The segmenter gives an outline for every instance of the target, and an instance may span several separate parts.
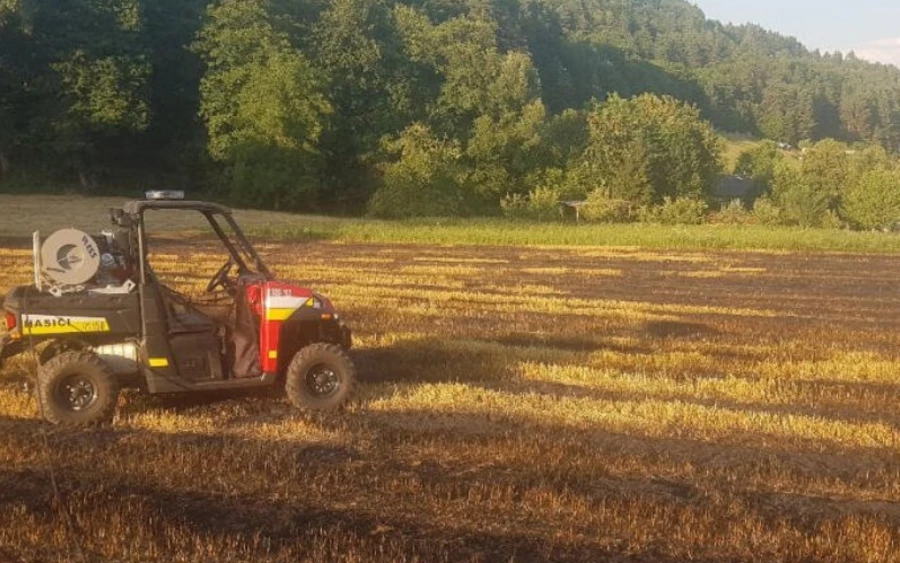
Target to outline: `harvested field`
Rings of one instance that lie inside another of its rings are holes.
[[[46,430],[62,501],[54,503],[42,430],[32,398],[20,388],[28,366],[19,360],[0,373],[0,561],[77,560],[78,545],[88,561],[787,561],[900,561],[900,304],[896,275],[900,259],[890,256],[713,252],[702,253],[600,248],[519,248],[270,242],[262,250],[279,275],[304,281],[332,298],[356,332],[355,358],[363,381],[354,405],[339,414],[311,417],[295,412],[277,393],[175,400],[125,395],[113,426],[89,432]],[[206,243],[195,243],[190,254],[174,246],[158,249],[158,268],[186,288],[200,286],[220,263]],[[28,250],[8,248],[0,253],[0,289],[28,281]],[[190,262],[190,275],[176,275]]]

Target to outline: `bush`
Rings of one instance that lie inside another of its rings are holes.
[[[778,226],[784,224],[781,209],[768,196],[764,196],[756,200],[754,204],[753,210],[751,215],[754,222],[760,225],[769,226]]]
[[[508,195],[500,202],[504,215],[510,218],[546,221],[560,218],[560,202],[558,194],[555,190],[549,187],[538,187],[531,191],[527,197],[519,194]]]
[[[604,189],[599,189],[591,192],[588,196],[586,205],[582,208],[581,213],[586,220],[604,223],[620,223],[635,221],[637,217],[636,205],[626,200],[609,198]]]
[[[400,138],[385,144],[387,149],[400,155],[398,160],[383,166],[383,183],[373,196],[369,205],[369,213],[374,216],[384,218],[452,216],[460,215],[464,207],[463,182],[464,172],[459,163],[461,152],[457,143],[435,139],[427,127],[420,124],[413,124],[404,131]]]
[[[230,199],[235,205],[254,207],[270,207],[276,210],[306,210],[314,208],[318,187],[318,155],[298,148],[285,148],[265,143],[248,141],[235,146],[231,151],[231,165],[228,171]]]
[[[604,185],[612,190],[611,196],[642,204],[662,201],[664,197],[702,199],[711,193],[721,172],[720,153],[720,141],[709,123],[703,119],[699,109],[670,97],[645,94],[627,100],[613,94],[603,103],[595,106],[587,116],[590,138],[584,154],[584,165],[597,185]]]
[[[854,226],[866,229],[883,229],[893,227],[900,219],[900,174],[891,170],[883,168],[866,172],[845,195],[842,205],[843,213]]]
[[[842,219],[836,211],[829,209],[824,215],[819,226],[826,229],[843,229],[848,227],[847,223]]]
[[[855,182],[851,156],[847,152],[847,146],[832,139],[825,139],[817,143],[805,153],[801,166],[803,179],[809,186],[810,192],[816,193],[815,197],[824,199],[828,209],[836,209],[842,196]]]
[[[821,187],[821,181],[810,181],[806,172],[801,171],[783,163],[776,167],[773,185],[773,193],[775,201],[780,209],[782,223],[790,225],[797,225],[803,227],[821,227],[825,221],[832,196],[831,190]]]
[[[783,157],[775,142],[771,141],[766,141],[743,152],[739,155],[734,168],[734,174],[753,180],[756,190],[763,191],[771,187],[776,166],[783,158]]]
[[[731,202],[710,216],[710,222],[715,224],[736,225],[745,225],[753,222],[753,217],[740,200],[736,199]]]
[[[669,225],[695,225],[702,224],[707,217],[708,205],[705,201],[695,198],[684,198],[674,199],[666,197],[660,206],[642,208],[640,215],[641,222],[655,223]]]
[[[327,118],[332,109],[326,98],[326,79],[303,54],[291,47],[287,36],[272,26],[265,1],[210,2],[207,24],[199,35],[195,49],[207,65],[199,86],[200,102],[199,112],[206,126],[209,156],[226,170],[231,198],[236,204],[285,210],[312,209],[318,196],[323,160],[318,148]]]

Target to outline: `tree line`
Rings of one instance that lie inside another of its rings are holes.
[[[596,217],[638,217],[675,204],[694,209],[709,196],[723,169],[715,130],[739,132],[793,144],[806,140],[880,146],[888,159],[900,149],[900,70],[847,56],[810,51],[795,40],[752,26],[724,25],[708,19],[694,5],[677,0],[0,0],[0,171],[6,183],[25,185],[78,183],[85,190],[106,186],[161,185],[202,189],[241,205],[287,210],[367,212],[384,217],[499,214],[545,216],[562,199],[591,199]],[[783,186],[806,177],[783,166],[758,181],[789,221],[797,220]],[[846,219],[850,191],[840,188],[812,214],[820,224],[829,213]],[[886,177],[853,181],[854,190],[886,181]],[[823,187],[813,182],[807,190],[819,197]]]

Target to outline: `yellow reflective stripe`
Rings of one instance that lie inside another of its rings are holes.
[[[271,307],[266,310],[266,320],[271,321],[285,321],[296,311],[301,307],[320,308],[321,304],[313,297],[311,297],[301,304],[303,305],[288,307]]]
[[[270,350],[268,353],[268,358],[271,359],[277,359],[278,355],[278,351],[276,350]]]
[[[274,308],[272,309],[268,309],[266,313],[266,317],[268,321],[285,321],[298,309],[294,308]]]
[[[22,333],[26,335],[44,335],[63,334],[86,333],[109,332],[110,328],[105,318],[100,320],[82,321],[72,321],[66,324],[60,324],[56,326],[23,326]]]
[[[148,363],[150,367],[157,368],[164,368],[169,367],[169,363],[168,358],[162,357],[164,358],[149,358]]]

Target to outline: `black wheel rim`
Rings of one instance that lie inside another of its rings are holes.
[[[325,397],[333,395],[340,389],[340,378],[336,369],[325,364],[319,364],[308,371],[306,377],[306,385],[309,391],[316,397]]]
[[[79,374],[75,374],[66,377],[60,381],[57,387],[57,398],[60,404],[66,408],[74,412],[81,412],[88,409],[97,402],[99,395],[97,388],[90,379]]]

